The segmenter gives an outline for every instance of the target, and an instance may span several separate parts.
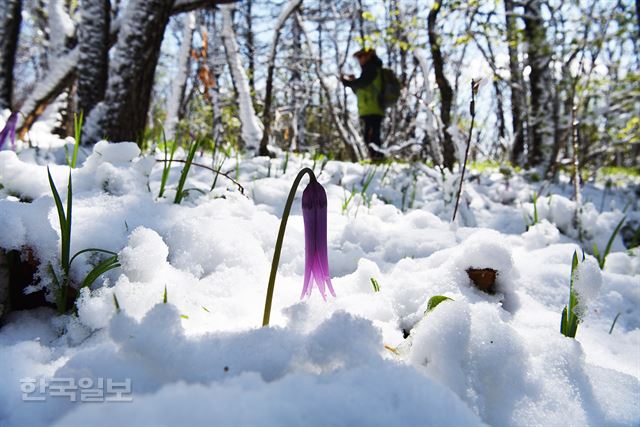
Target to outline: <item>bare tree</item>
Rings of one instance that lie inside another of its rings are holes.
[[[275,67],[275,60],[282,29],[288,18],[300,7],[302,0],[289,0],[282,9],[275,26],[269,55],[267,63],[268,67],[267,73],[263,117],[262,121],[264,126],[264,130],[259,149],[259,155],[264,156],[270,155],[268,145],[271,128],[272,116],[271,108],[272,104],[273,82]]]
[[[428,16],[428,35],[436,80],[437,85],[439,89],[441,101],[440,112],[440,117],[442,124],[443,165],[448,169],[452,169],[455,161],[455,149],[449,129],[451,122],[451,113],[453,97],[453,91],[449,82],[444,72],[444,61],[440,46],[439,37],[436,26],[437,17],[441,9],[441,0],[436,0]]]
[[[158,56],[165,29],[173,7],[174,0],[132,0],[127,5],[122,18],[123,22],[109,67],[109,75],[105,98],[91,112],[87,120],[86,136],[90,142],[106,137],[113,141],[136,141],[141,137],[145,127]]]
[[[3,0],[0,4],[0,110],[7,108],[12,108],[13,84],[13,72],[18,42],[19,32],[21,20],[21,0]]]
[[[551,50],[547,40],[546,29],[542,13],[542,0],[531,0],[525,4],[524,10],[525,34],[527,45],[527,62],[530,68],[529,81],[530,103],[531,110],[529,118],[530,144],[528,155],[528,162],[532,165],[538,165],[544,163],[548,163],[552,144],[552,128],[548,125],[551,123],[550,114],[552,110],[550,93],[549,88],[553,81],[550,70]]]
[[[262,126],[255,112],[251,98],[249,82],[239,54],[239,50],[233,25],[232,13],[236,6],[233,5],[221,5],[223,23],[221,37],[224,44],[231,75],[238,95],[238,103],[242,128],[242,138],[246,148],[256,151],[262,138]]]
[[[78,31],[79,60],[77,70],[77,109],[88,115],[97,103],[103,99],[107,83],[110,15],[110,0],[83,0],[80,11],[81,16]]]
[[[164,126],[165,135],[168,140],[174,140],[176,132],[176,127],[181,117],[181,107],[183,103],[189,70],[193,35],[195,28],[195,12],[189,12],[183,15],[182,24],[182,34],[180,40],[181,45],[178,54],[178,73],[172,81],[171,88],[171,92],[167,104],[167,113]]]

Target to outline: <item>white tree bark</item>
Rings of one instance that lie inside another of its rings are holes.
[[[171,93],[167,105],[167,116],[164,125],[165,137],[169,140],[173,140],[175,137],[176,126],[180,118],[180,110],[183,99],[189,71],[191,49],[196,20],[195,17],[195,12],[189,12],[183,16],[183,31],[181,45],[178,54],[178,75],[172,80]]]
[[[263,132],[263,127],[254,110],[250,92],[250,88],[247,75],[238,52],[239,51],[235,33],[233,27],[232,13],[235,7],[235,4],[220,5],[223,25],[221,35],[222,40],[224,44],[229,66],[234,83],[238,93],[238,100],[241,124],[242,126],[242,138],[247,149],[257,152]]]
[[[437,115],[433,113],[433,106],[429,104],[434,99],[429,82],[430,69],[427,62],[427,54],[421,49],[415,49],[413,53],[421,69],[423,77],[423,84],[425,97],[424,101],[426,118],[424,121],[425,128],[423,130],[427,133],[432,153],[437,164],[441,165],[443,162],[443,157],[441,148],[436,137],[438,135],[438,131],[437,127],[441,127]]]
[[[55,59],[67,51],[66,43],[68,38],[72,37],[75,31],[75,26],[71,18],[65,10],[63,0],[50,0],[48,4],[48,17],[50,40],[49,49]]]

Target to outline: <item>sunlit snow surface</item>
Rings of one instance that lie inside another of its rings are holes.
[[[80,296],[76,317],[59,317],[50,309],[11,313],[0,330],[0,426],[50,425],[330,425],[334,426],[477,425],[637,425],[640,421],[640,256],[624,252],[620,236],[616,239],[600,284],[578,283],[589,303],[575,341],[560,335],[560,313],[568,301],[572,253],[579,249],[572,223],[571,185],[561,183],[550,187],[553,196],[538,200],[539,224],[525,231],[524,216],[532,212],[531,195],[539,187],[516,175],[508,181],[498,172],[471,173],[458,226],[449,224],[452,207],[442,189],[451,187],[436,170],[414,165],[379,166],[368,192],[370,206],[357,194],[343,212],[342,205],[374,169],[369,165],[317,161],[314,169],[327,191],[330,268],[337,297],[324,302],[316,290],[309,299],[299,300],[304,272],[304,235],[299,192],[288,225],[277,278],[270,328],[260,328],[269,270],[280,216],[293,178],[302,166],[314,167],[313,159],[291,156],[283,176],[284,158],[242,160],[237,171],[233,157],[223,167],[245,187],[245,196],[221,176],[215,191],[209,192],[213,175],[205,169],[193,168],[185,188],[195,188],[180,206],[172,204],[182,164],[173,165],[165,199],[157,200],[162,166],[130,144],[111,145],[102,142],[74,173],[72,253],[91,246],[119,252],[122,268],[110,272]],[[46,176],[46,161],[64,164],[64,151],[60,143],[54,148],[0,153],[0,247],[7,249],[33,248],[43,265],[58,261],[59,225]],[[83,403],[52,396],[44,402],[23,402],[20,378],[131,378],[133,402]],[[638,203],[629,187],[607,193],[602,214],[599,209],[603,190],[588,184],[583,196],[595,204],[582,210],[586,246],[596,242],[602,249],[630,199],[629,218],[639,219]],[[466,268],[496,268],[498,294],[491,296],[472,288]],[[80,282],[98,258],[84,257],[73,263],[72,277]],[[51,165],[51,171],[64,201],[68,167]],[[433,295],[447,295],[455,301],[445,301],[425,316],[427,301]],[[590,260],[580,281],[600,274]],[[211,157],[195,158],[198,163],[212,165]],[[115,293],[122,311],[117,315],[112,297]],[[616,314],[621,313],[611,335],[609,329]],[[380,292],[373,292],[372,277],[380,284]],[[403,329],[412,331],[409,339],[403,339]],[[166,286],[168,303],[161,304]]]

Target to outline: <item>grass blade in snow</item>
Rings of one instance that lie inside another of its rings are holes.
[[[197,140],[191,146],[186,159],[185,164],[182,170],[175,197],[174,202],[176,204],[180,204],[184,196],[183,190],[189,170],[193,161],[196,152],[200,142],[201,141]]]

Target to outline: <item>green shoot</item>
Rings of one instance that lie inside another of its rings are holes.
[[[426,315],[432,311],[441,303],[448,300],[453,301],[455,301],[451,298],[446,296],[441,295],[437,295],[430,298],[427,304],[427,308],[424,314]]]
[[[285,158],[283,164],[282,175],[286,174],[286,173],[288,166],[289,161],[290,153],[288,150],[285,154]]]
[[[56,290],[56,304],[58,312],[62,314],[66,311],[68,291],[70,284],[70,270],[72,263],[79,255],[89,252],[100,252],[109,254],[111,256],[94,267],[88,274],[82,282],[81,287],[88,287],[100,276],[110,270],[120,266],[117,256],[115,252],[94,248],[85,249],[78,252],[71,257],[70,252],[72,221],[72,185],[71,172],[69,173],[66,212],[63,206],[59,193],[52,178],[49,168],[47,168],[48,178],[58,215],[61,234],[61,249],[60,260],[63,276],[59,279],[56,275],[52,265],[49,265],[49,271],[53,279]]]
[[[118,313],[119,313],[121,309],[117,298],[115,292],[113,295],[113,299],[117,314]]]
[[[606,259],[610,251],[616,236],[622,227],[626,219],[626,214],[620,221],[610,236],[605,249],[604,253],[600,254],[597,244],[594,244],[593,249],[593,253],[599,263],[600,269],[604,269]]]
[[[117,268],[121,266],[118,259],[117,254],[104,260],[95,266],[89,273],[82,282],[81,287],[90,287],[97,278],[108,271]]]
[[[217,167],[215,167],[216,171],[212,185],[210,191],[214,190],[217,183],[218,178],[220,174],[221,170],[224,165],[224,164],[228,158],[229,157],[225,156],[218,162]],[[271,162],[270,164],[269,162],[269,176],[270,174]]]
[[[379,284],[375,278],[373,277],[370,278],[370,279],[374,292],[380,292],[380,288]]]
[[[347,198],[346,192],[345,191],[344,198],[341,208],[341,211],[343,215],[347,212],[349,205],[350,204],[357,193],[354,186],[352,189],[350,194]]]
[[[571,338],[575,338],[579,321],[580,321],[577,315],[574,311],[577,304],[577,298],[574,289],[574,284],[576,276],[578,264],[578,259],[577,252],[574,251],[571,268],[570,285],[570,292],[569,305],[564,307],[562,314],[561,325],[561,333],[566,336]]]
[[[175,142],[172,142],[170,156],[168,150],[168,144],[164,136],[164,132],[163,130],[164,148],[164,162],[159,193],[158,197],[160,198],[163,197],[166,185],[170,172],[171,164],[172,164],[177,145]]]
[[[209,313],[210,313],[210,309],[209,311],[205,306],[201,306],[203,310]]]
[[[56,284],[56,303],[58,312],[61,314],[66,310],[69,281],[70,257],[71,226],[72,210],[72,187],[71,172],[69,172],[67,199],[67,208],[65,212],[61,199],[51,175],[49,168],[47,166],[48,179],[53,195],[59,219],[59,223],[61,231],[61,264],[63,276],[61,281],[53,274]]]
[[[183,319],[189,319],[189,316],[185,315],[180,315],[180,318]]]
[[[74,132],[75,140],[73,152],[70,164],[71,168],[75,168],[77,163],[78,151],[81,139],[81,135],[83,123],[83,111],[80,111],[79,117],[77,114],[74,114]]]
[[[167,286],[165,285],[163,297],[163,304],[166,304],[168,301]]]
[[[191,166],[196,153],[197,149],[200,144],[200,140],[196,140],[191,146],[188,153],[184,166],[182,170],[176,193],[174,201],[175,204],[180,204],[185,194],[184,194],[183,190],[189,170]]]

